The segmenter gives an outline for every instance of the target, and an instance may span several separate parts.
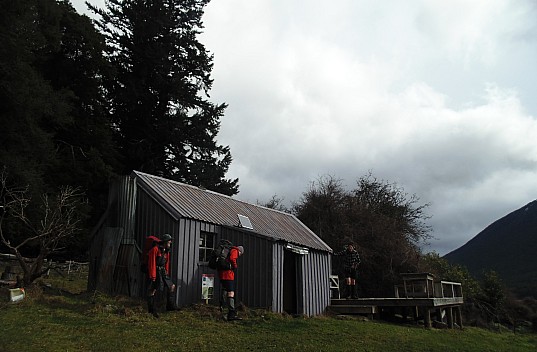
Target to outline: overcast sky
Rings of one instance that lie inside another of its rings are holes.
[[[408,193],[417,195],[423,203],[430,203],[428,210],[435,240],[424,251],[434,250],[442,255],[463,245],[492,222],[537,198],[537,100],[535,96],[537,77],[537,2],[530,0],[384,0],[334,0],[329,2],[316,0],[214,0],[207,6],[204,17],[205,28],[200,40],[214,56],[212,102],[230,104],[221,122],[218,143],[230,146],[233,158],[228,177],[239,178],[240,192],[236,198],[253,203],[267,201],[274,195],[284,199],[286,205],[299,200],[311,182],[324,175],[336,176],[349,190],[354,187],[357,179],[370,171],[378,179],[394,182]],[[84,1],[74,0],[73,5],[81,12],[85,10]],[[89,0],[102,8],[104,0]]]

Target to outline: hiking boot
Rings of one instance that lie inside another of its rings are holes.
[[[351,299],[352,295],[351,293],[351,289],[349,285],[345,286],[342,296],[345,299]]]
[[[243,320],[237,314],[236,310],[230,310],[228,313],[227,317],[227,321]]]
[[[159,315],[155,306],[155,297],[153,296],[149,296],[147,297],[148,307],[148,312],[154,316],[155,318],[159,318]]]
[[[353,286],[352,287],[352,299],[358,299],[359,297],[357,291],[357,286],[355,285]]]
[[[179,311],[180,309],[176,304],[173,298],[173,296],[168,296],[166,307],[166,310],[169,311]]]

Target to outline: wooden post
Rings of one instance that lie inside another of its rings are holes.
[[[437,310],[436,308],[436,318],[438,322],[442,323],[443,321],[442,312],[442,308],[438,308]]]
[[[424,308],[424,323],[426,328],[432,328],[431,314],[430,309],[431,308],[425,307]]]
[[[455,312],[456,316],[456,321],[460,328],[461,330],[463,327],[462,316],[461,307],[459,306],[457,307]]]
[[[419,315],[418,308],[417,306],[413,306],[412,309],[413,321],[414,319],[415,324],[418,324],[418,319]]]
[[[401,313],[402,319],[405,323],[408,317],[408,308],[406,307],[402,307],[401,309]]]
[[[453,314],[453,308],[451,307],[446,307],[446,311],[447,321],[448,327],[452,329],[454,327]]]

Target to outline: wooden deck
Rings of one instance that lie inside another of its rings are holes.
[[[370,306],[393,307],[408,307],[412,306],[429,307],[441,307],[453,305],[459,305],[464,303],[462,297],[455,297],[451,298],[369,298],[347,299],[331,299],[331,305],[365,305]]]
[[[433,317],[435,322],[445,323],[447,327],[452,328],[457,327],[462,328],[462,316],[460,308],[463,303],[462,297],[457,297],[453,298],[370,298],[348,299],[332,299],[329,310],[338,314],[351,315],[356,314],[365,315],[372,319],[379,316],[383,313],[388,313],[392,315],[399,314],[403,320],[410,318],[417,322],[423,320],[424,326],[429,328],[433,326]]]
[[[402,274],[404,278],[404,283],[395,287],[395,297],[373,298],[341,299],[338,292],[336,297],[331,300],[330,310],[339,314],[355,314],[366,315],[372,318],[383,313],[398,314],[405,320],[410,316],[415,321],[423,320],[425,327],[432,327],[434,321],[450,328],[458,327],[462,329],[462,320],[461,307],[464,302],[460,283],[441,281],[434,282],[434,277],[427,273],[415,273],[411,274]]]

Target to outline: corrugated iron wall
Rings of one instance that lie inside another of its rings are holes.
[[[115,294],[122,294],[130,296],[143,296],[143,279],[140,273],[140,251],[135,244],[123,244],[119,247],[116,265],[114,269],[114,273],[112,291]]]
[[[125,176],[120,179],[117,191],[118,206],[117,209],[118,224],[124,229],[124,234],[123,241],[129,243],[129,240],[135,239],[134,230],[134,226],[137,196],[136,198],[137,188],[135,180],[129,176]]]
[[[283,274],[284,252],[284,245],[281,243],[274,243],[272,250],[273,264],[271,276],[273,285],[272,288],[272,307],[274,312],[283,313],[284,310],[283,305]]]
[[[182,305],[186,303],[181,299],[187,295],[185,291],[187,286],[183,284],[183,280],[190,281],[183,274],[183,267],[192,267],[192,260],[183,263],[183,256],[185,243],[184,235],[181,230],[180,222],[172,217],[152,198],[145,192],[138,192],[134,231],[134,237],[139,247],[143,249],[144,240],[148,235],[153,235],[158,237],[166,233],[170,234],[173,239],[171,258],[172,262],[171,268],[173,277],[179,277],[180,281],[175,279],[178,292],[178,303]],[[143,290],[140,291],[142,296],[145,295],[145,279],[144,275],[140,273],[140,282],[143,282]],[[186,242],[190,246],[189,241]]]
[[[323,314],[330,302],[329,275],[331,269],[330,264],[330,257],[329,253],[309,249],[309,253],[305,255],[296,255],[295,258],[298,258],[296,270],[296,283],[297,309],[299,314],[303,314],[309,316]],[[273,301],[273,311],[283,313],[284,311],[284,304],[283,300],[284,294],[284,260],[285,242],[274,243],[274,247],[272,252],[274,265],[272,269],[273,285],[272,289]]]
[[[274,243],[272,240],[254,233],[242,230],[238,228],[221,227],[221,235],[219,239],[228,239],[235,245],[242,245],[245,251],[238,261],[239,268],[236,273],[237,296],[239,301],[241,301],[248,307],[264,308],[271,309],[272,305],[272,270],[273,266],[272,249]],[[221,291],[217,280],[217,293]]]
[[[217,228],[215,225],[205,223],[198,221],[186,219],[180,219],[178,246],[174,248],[179,251],[175,261],[176,273],[172,272],[173,277],[176,278],[179,289],[179,304],[184,305],[201,302],[201,289],[203,268],[199,262],[199,243],[201,231],[214,233]]]
[[[221,227],[194,220],[186,219],[176,220],[166,211],[146,192],[139,192],[136,214],[136,224],[135,229],[138,243],[143,243],[144,238],[150,235],[160,236],[166,232],[173,237],[171,259],[171,276],[177,287],[176,303],[181,306],[201,302],[201,282],[203,273],[211,273],[212,270],[199,263],[199,241],[201,232],[218,233]]]
[[[331,271],[330,262],[330,255],[325,252],[310,250],[309,254],[300,256],[299,262],[301,267],[298,271],[302,285],[302,292],[298,295],[299,299],[299,307],[300,313],[309,316],[323,314],[330,303],[329,275]]]

